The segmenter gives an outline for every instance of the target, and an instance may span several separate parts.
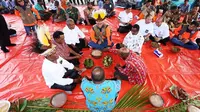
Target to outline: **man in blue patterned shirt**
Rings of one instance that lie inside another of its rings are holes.
[[[96,67],[92,70],[92,74],[91,79],[93,80],[87,79],[89,78],[84,78],[82,79],[81,88],[86,98],[86,102],[87,106],[88,107],[90,111],[95,112],[111,112],[114,107],[115,107],[116,103],[116,98],[118,95],[119,90],[120,92],[121,86],[121,81],[119,80],[105,80],[105,76],[104,71],[101,67]]]

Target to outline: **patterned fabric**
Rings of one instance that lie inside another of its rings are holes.
[[[70,52],[69,47],[65,42],[62,44],[56,43],[58,42],[53,41],[53,44],[57,45],[56,46],[56,54],[61,57],[65,59],[70,56]]]
[[[125,75],[127,75],[130,83],[133,84],[143,84],[145,82],[147,73],[147,69],[146,66],[141,58],[137,55],[131,51],[130,52],[130,53],[126,60],[125,61],[126,65],[125,68],[121,68],[121,67],[118,68],[120,72],[124,74]]]
[[[78,20],[78,15],[79,11],[76,7],[72,7],[72,9],[69,9],[69,7],[66,11],[67,15],[68,13],[69,18],[72,18],[74,20]]]
[[[115,107],[116,103],[115,98],[117,97],[119,90],[120,92],[121,86],[121,81],[119,80],[113,81],[115,80],[105,80],[103,83],[99,84],[95,84],[91,81],[89,81],[85,78],[82,79],[81,87],[82,91],[83,91],[86,98],[86,103],[88,108],[93,112],[111,112],[111,110]]]
[[[142,51],[142,46],[144,42],[144,37],[143,36],[139,34],[135,35],[133,35],[131,31],[126,35],[126,36],[123,41],[123,43],[126,47],[134,52],[141,53]]]

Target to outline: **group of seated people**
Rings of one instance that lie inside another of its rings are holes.
[[[172,7],[171,9],[164,12],[159,8],[157,15],[149,0],[142,8],[141,13],[137,16],[133,16],[131,6],[127,5],[124,11],[120,12],[118,17],[119,21],[119,27],[117,31],[121,33],[128,33],[125,37],[122,43],[114,43],[112,40],[112,30],[110,26],[103,21],[107,18],[114,15],[113,8],[110,14],[107,10],[95,10],[90,2],[88,4],[86,9],[84,10],[85,20],[80,17],[80,12],[72,4],[68,2],[66,11],[61,6],[60,8],[59,2],[55,1],[55,5],[59,11],[59,14],[66,17],[65,19],[57,15],[58,11],[53,16],[53,21],[58,22],[67,20],[67,24],[63,29],[63,31],[55,31],[53,34],[53,39],[49,41],[49,46],[44,46],[42,42],[38,42],[41,50],[45,51],[41,54],[45,57],[42,67],[42,74],[44,77],[46,84],[52,89],[61,89],[70,94],[77,84],[81,82],[81,88],[86,98],[87,107],[92,111],[110,111],[114,108],[117,95],[121,88],[121,80],[119,79],[129,81],[130,84],[139,84],[141,85],[146,81],[147,69],[143,61],[140,56],[142,49],[143,43],[150,40],[156,42],[166,45],[168,41],[170,41],[175,44],[190,49],[199,49],[200,40],[196,39],[199,25],[198,20],[198,16],[199,6],[195,6],[190,13],[186,14],[180,12],[185,8]],[[85,71],[85,68],[79,68],[79,60],[82,56],[82,48],[89,48],[98,49],[107,52],[112,52],[117,54],[125,61],[125,65],[116,64],[115,71],[113,74],[113,79],[106,79],[106,75],[101,67],[94,67],[91,73],[91,78],[86,77],[82,78],[81,73]],[[29,4],[22,0],[16,0],[17,4],[16,10],[16,14],[21,16],[27,35],[31,35],[30,32],[35,30],[37,23],[36,19],[32,12],[33,11],[37,17],[38,20],[47,20],[55,11],[51,10],[48,11],[43,8],[43,1],[39,0],[34,9],[30,4]],[[90,40],[88,41],[84,33],[76,25],[84,22],[88,25],[93,25],[90,31]],[[133,26],[132,23],[133,18],[139,19]],[[16,45],[9,41],[8,46]],[[110,0],[106,0],[105,6],[108,2]],[[40,38],[40,34],[36,37]],[[109,7],[110,5],[104,7]],[[187,0],[184,1],[187,3]],[[8,27],[4,25],[4,27]]]

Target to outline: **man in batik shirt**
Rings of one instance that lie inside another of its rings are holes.
[[[116,103],[116,101],[115,100],[118,95],[119,90],[120,92],[121,86],[121,81],[116,79],[117,80],[105,80],[105,76],[104,71],[101,67],[95,67],[92,71],[91,80],[87,78],[88,77],[82,79],[81,88],[86,98],[86,102],[87,106],[88,107],[90,111],[95,112],[111,112],[114,107],[115,107]]]
[[[115,52],[119,54],[121,58],[125,60],[125,66],[116,65],[115,69],[116,69],[115,73],[115,77],[119,77],[120,79],[129,81],[132,84],[140,84],[140,85],[144,83],[146,79],[147,71],[146,65],[144,63],[140,56],[139,56],[127,48],[123,47],[121,48],[117,51],[118,50],[110,50],[111,52]]]

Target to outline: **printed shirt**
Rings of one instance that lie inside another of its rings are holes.
[[[123,43],[126,47],[134,52],[136,52],[141,53],[142,49],[142,46],[144,42],[144,37],[138,33],[137,35],[133,35],[131,31],[126,35],[126,36],[123,41]]]
[[[91,81],[89,81],[85,78],[82,79],[81,88],[86,98],[86,102],[87,106],[88,107],[90,111],[95,112],[111,112],[111,111],[115,106],[116,105],[116,101],[115,100],[121,88],[121,81],[119,80],[113,81],[115,80],[105,80],[103,83],[99,84],[95,84]]]
[[[69,29],[68,26],[65,26],[63,30],[65,38],[65,39],[66,44],[71,44],[75,45],[76,43],[80,43],[79,38],[85,38],[85,35],[76,25],[74,29]]]
[[[130,53],[126,60],[125,61],[125,68],[120,67],[118,68],[121,73],[123,73],[123,74],[128,76],[129,82],[132,84],[143,84],[145,82],[147,73],[147,69],[146,66],[143,61],[141,57],[131,51],[130,52]]]
[[[60,44],[54,41],[53,40],[53,44],[56,45],[56,53],[59,57],[60,56],[65,59],[70,56],[70,50],[68,45],[64,42],[62,43],[64,44]]]

